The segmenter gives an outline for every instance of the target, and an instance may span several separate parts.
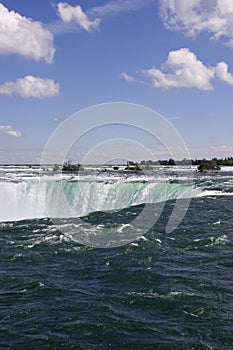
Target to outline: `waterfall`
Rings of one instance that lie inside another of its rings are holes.
[[[33,180],[18,182],[9,181],[5,182],[0,182],[0,191],[1,195],[0,200],[1,209],[0,216],[0,221],[14,221],[18,220],[48,217],[58,218],[71,217],[80,217],[96,211],[106,211],[117,210],[145,203],[154,203],[179,198],[188,198],[199,195],[200,190],[195,190],[187,183],[172,182],[167,181],[161,182],[137,181],[76,181],[64,180],[40,181],[35,179]]]

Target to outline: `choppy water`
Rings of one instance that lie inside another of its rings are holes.
[[[181,169],[179,173],[160,169],[157,173],[141,180],[144,185],[137,186],[137,200],[145,188],[153,188],[153,183],[166,180],[169,189],[173,194],[168,199],[157,223],[147,232],[142,233],[138,240],[116,248],[93,248],[77,243],[73,236],[61,232],[51,219],[41,217],[22,220],[16,220],[17,212],[17,190],[11,207],[7,201],[8,192],[4,191],[4,198],[0,198],[1,208],[12,208],[10,220],[0,222],[0,349],[99,349],[149,349],[161,350],[198,349],[228,350],[233,349],[233,253],[233,218],[232,211],[233,173],[230,171],[204,176],[193,174],[194,187],[191,191],[194,196],[186,216],[176,230],[166,234],[166,226],[175,204],[174,184],[181,183],[182,197],[188,196],[189,173]],[[94,211],[86,216],[82,221],[91,224],[92,230],[100,228],[111,229],[118,225],[126,225],[143,210],[143,204],[139,201],[130,206],[123,205],[121,210],[98,212]],[[16,189],[29,188],[35,181],[37,174],[35,170],[3,168],[1,172],[0,186],[20,185]],[[114,185],[119,182],[119,174],[100,174],[104,181],[97,179],[101,184]],[[148,215],[156,210],[159,205],[158,190],[151,199]],[[24,191],[24,201],[31,198],[35,204],[36,192]],[[59,175],[48,173],[43,175],[43,182],[47,176],[50,186]],[[140,179],[132,176],[125,181],[135,185]],[[79,225],[76,234],[85,234]],[[85,182],[91,179],[91,174],[86,174]],[[31,216],[35,207],[29,207]],[[69,178],[67,174],[65,181],[76,180]],[[23,197],[18,192],[18,201]],[[66,224],[71,219],[66,218]],[[129,198],[133,195],[131,190]]]

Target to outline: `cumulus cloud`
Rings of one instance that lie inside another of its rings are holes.
[[[213,77],[215,73],[213,68],[205,66],[201,61],[197,59],[196,55],[186,48],[181,49],[176,51],[171,51],[165,64],[164,63],[164,67],[171,71],[171,73],[166,73],[161,70],[154,67],[148,70],[142,70],[143,74],[149,77],[155,87],[169,88],[174,87],[174,88],[183,87],[194,87],[205,90],[210,90],[213,88],[211,82],[210,82]]]
[[[90,20],[83,10],[82,9],[80,5],[74,6],[76,7],[69,5],[70,4],[60,2],[59,4],[58,2],[58,12],[62,20],[62,21],[67,22],[75,21],[76,22],[84,29],[87,31],[90,31],[98,28],[100,23],[100,19],[98,18],[93,19],[95,20]]]
[[[0,124],[0,132],[7,135],[11,136],[18,137],[22,136],[20,132],[20,131],[14,129],[12,126],[8,125],[2,126]]]
[[[8,81],[1,85],[0,86],[0,94],[4,94],[8,95],[17,94],[24,98],[34,97],[35,98],[40,98],[40,99],[54,96],[59,94],[59,84],[50,79],[31,76],[32,75],[28,75],[23,78],[18,79],[15,81]]]
[[[228,45],[233,47],[233,2],[229,0],[160,0],[160,12],[165,26],[169,29],[183,31],[185,35],[191,36],[193,37],[204,31],[211,33],[211,38],[218,39],[221,37],[225,38]]]
[[[0,3],[0,54],[19,54],[23,56],[37,60],[43,59],[50,64],[53,60],[55,50],[53,42],[53,34],[46,30],[40,22],[36,22],[31,19],[21,16],[20,14],[13,11],[9,11],[4,5]]]
[[[166,62],[162,65],[160,69],[155,67],[145,70],[140,71],[144,77],[148,78],[154,87],[167,89],[172,88],[189,88],[194,87],[203,90],[213,90],[212,80],[216,78],[230,85],[233,85],[233,74],[228,72],[228,65],[224,62],[218,63],[216,67],[205,66],[197,57],[196,55],[187,48],[182,48],[175,51],[170,51]],[[126,73],[123,74],[126,81],[136,81],[135,78],[130,76]]]
[[[232,74],[228,72],[228,65],[224,62],[220,62],[219,64],[218,62],[215,72],[216,72],[216,76],[221,80],[229,84],[229,85],[233,85],[233,76]]]

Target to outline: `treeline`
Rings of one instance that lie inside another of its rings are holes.
[[[186,159],[184,159],[181,161],[175,161],[174,159],[170,159],[168,160],[160,160],[156,161],[148,160],[142,160],[140,163],[140,165],[144,166],[157,165],[171,166],[180,165],[190,165],[191,163],[191,161]]]
[[[224,158],[219,159],[217,158],[212,158],[211,160],[216,162],[218,166],[233,166],[233,157],[226,157],[223,159]],[[203,160],[194,160],[198,162],[199,163],[194,163],[192,164],[194,165],[198,165],[202,164]],[[205,162],[207,160],[205,159],[204,159]]]
[[[219,166],[233,166],[233,157],[226,157],[224,158],[219,159],[217,158],[213,158],[210,160],[204,159],[206,158],[200,159],[190,159],[176,160],[172,159],[166,160],[160,160],[156,161],[148,160],[142,160],[139,164],[144,166],[147,165],[159,165],[166,166],[185,165],[190,165],[199,166],[204,163],[207,162],[214,161]]]

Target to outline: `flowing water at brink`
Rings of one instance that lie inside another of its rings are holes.
[[[105,173],[98,169],[87,171],[80,175],[55,173],[49,170],[40,172],[36,167],[0,167],[0,247],[1,251],[0,278],[0,349],[85,349],[114,349],[165,350],[196,349],[233,350],[232,326],[233,322],[233,232],[232,198],[233,190],[233,169],[223,169],[219,174],[200,175],[189,169],[157,168],[151,173],[141,174],[130,174],[123,171]],[[78,237],[96,234],[99,230],[112,231],[115,227],[123,236],[125,227],[132,229],[130,222],[142,212],[146,202],[149,206],[148,220],[164,202],[160,217],[147,232],[139,232],[138,239],[118,247],[98,248],[83,245],[77,242]],[[192,198],[186,217],[172,233],[166,233],[166,225],[175,205],[177,198]],[[73,234],[66,234],[61,227],[73,225]],[[76,217],[82,217],[83,224],[75,224]],[[89,232],[86,229],[86,223],[90,224]],[[45,207],[43,201],[44,196],[47,202]]]

